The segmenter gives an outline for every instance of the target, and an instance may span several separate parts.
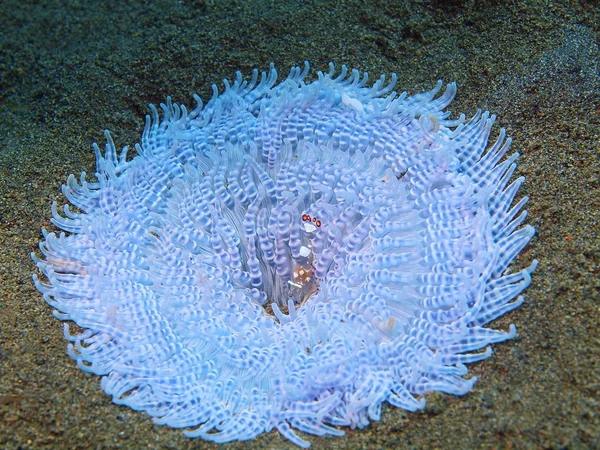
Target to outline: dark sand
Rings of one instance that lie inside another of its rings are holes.
[[[69,173],[94,172],[95,160],[90,143],[103,141],[103,129],[111,129],[119,146],[137,142],[149,102],[161,102],[170,94],[176,101],[192,104],[192,92],[208,97],[210,84],[274,61],[282,73],[308,58],[315,69],[326,69],[329,61],[369,71],[374,77],[394,71],[399,74],[398,88],[416,92],[430,87],[440,78],[458,81],[459,92],[451,110],[472,115],[479,108],[492,110],[514,140],[514,150],[521,153],[517,175],[527,175],[521,194],[530,196],[529,221],[538,233],[516,264],[523,267],[536,258],[541,261],[522,307],[493,324],[502,329],[515,322],[520,336],[514,340],[494,347],[494,358],[471,366],[471,374],[481,377],[473,392],[464,397],[430,394],[426,410],[415,414],[385,406],[382,420],[362,430],[347,430],[346,438],[309,438],[315,448],[459,448],[600,448],[600,340],[599,336],[600,282],[600,156],[599,2],[420,1],[291,1],[284,7],[273,1],[178,1],[118,2],[118,7],[83,1],[28,2],[4,0],[0,5],[0,385],[0,447],[9,449],[48,448],[218,448],[213,444],[185,438],[180,431],[154,425],[148,416],[113,404],[99,387],[99,377],[83,374],[66,354],[62,328],[30,281],[35,268],[28,254],[36,248],[42,226],[49,227],[51,200],[63,201],[59,188]],[[291,444],[274,432],[248,442],[223,445],[224,449],[291,448]]]

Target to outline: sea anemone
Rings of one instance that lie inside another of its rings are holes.
[[[508,267],[532,237],[535,229],[525,224],[524,198],[512,205],[524,177],[511,181],[517,155],[503,157],[511,145],[503,129],[486,152],[494,117],[480,111],[469,121],[449,119],[444,109],[457,93],[455,83],[413,96],[394,92],[395,74],[386,86],[384,77],[367,87],[368,76],[344,67],[337,77],[333,68],[307,84],[308,63],[278,84],[275,68],[244,81],[240,73],[204,106],[196,95],[197,106],[191,111],[167,99],[161,118],[153,104],[135,158],[127,159],[127,146],[118,154],[109,132],[104,153],[94,144],[97,160],[96,182],[70,175],[61,191],[77,211],[65,204],[63,216],[52,206],[52,222],[66,233],[46,233],[40,245],[43,260],[31,255],[47,281],[32,278],[57,317],[80,326],[74,335],[65,324],[68,352],[82,370],[102,376],[101,386],[114,402],[147,412],[157,423],[186,429],[184,434],[220,443],[251,439],[274,428],[298,446],[310,446],[294,430],[317,435],[343,435],[342,427],[363,427],[380,417],[383,402],[411,411],[423,408],[425,392],[438,391],[459,395],[469,392],[477,378],[466,378],[466,365],[491,356],[489,345],[515,337],[515,326],[504,332],[483,327],[524,302],[518,295],[528,286],[536,264],[512,273]]]

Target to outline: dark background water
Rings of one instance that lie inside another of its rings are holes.
[[[118,146],[137,142],[149,102],[160,103],[168,95],[191,106],[193,92],[208,98],[211,84],[257,67],[264,70],[272,60],[284,76],[291,66],[309,60],[315,70],[326,70],[329,61],[369,71],[373,77],[396,71],[399,89],[415,92],[432,87],[438,79],[458,82],[459,94],[450,109],[472,115],[480,108],[492,111],[514,139],[513,149],[521,153],[517,175],[528,176],[521,194],[530,196],[530,221],[538,233],[517,262],[523,267],[535,258],[541,260],[523,306],[493,324],[502,329],[515,322],[519,338],[494,347],[494,358],[471,366],[471,373],[480,377],[473,392],[462,398],[438,394],[427,394],[428,407],[416,414],[385,406],[382,420],[362,430],[347,430],[346,438],[309,438],[316,448],[583,448],[600,446],[600,341],[598,337],[600,310],[600,159],[599,2],[409,1],[214,1],[30,2],[2,0],[0,8],[0,448],[217,448],[214,444],[188,439],[179,431],[154,425],[147,415],[114,405],[99,387],[99,378],[82,373],[66,354],[62,326],[34,288],[30,277],[35,268],[28,255],[36,247],[42,226],[49,227],[51,200],[62,202],[60,187],[69,173],[94,172],[95,160],[90,143],[103,141],[103,129],[111,129]],[[292,445],[273,432],[246,443],[232,443],[221,448],[284,448]]]

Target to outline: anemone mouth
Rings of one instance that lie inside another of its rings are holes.
[[[47,281],[33,280],[59,319],[74,322],[84,330],[71,334],[65,323],[68,352],[82,370],[102,376],[102,388],[118,403],[149,413],[157,423],[186,429],[186,435],[218,442],[249,439],[273,428],[301,447],[310,445],[292,430],[319,435],[342,435],[341,426],[363,427],[380,417],[383,402],[412,411],[423,407],[422,394],[434,390],[461,395],[471,390],[476,378],[466,379],[466,365],[491,356],[487,345],[514,337],[514,326],[504,333],[483,326],[523,303],[519,295],[529,284],[536,262],[526,269],[512,273],[508,266],[532,237],[535,229],[524,225],[526,198],[512,205],[523,178],[510,182],[517,155],[504,158],[511,144],[502,129],[496,142],[485,151],[494,116],[479,112],[470,121],[450,120],[444,110],[457,92],[453,83],[440,95],[441,81],[432,91],[412,96],[394,93],[395,75],[387,86],[383,77],[372,86],[356,71],[319,73],[316,82],[305,83],[308,67],[292,69],[286,80],[276,86],[276,70],[244,80],[240,75],[219,95],[190,111],[168,99],[161,118],[153,105],[135,158],[128,160],[126,147],[119,155],[108,132],[105,152],[96,147],[97,181],[69,177],[62,191],[78,213],[65,206],[61,216],[54,203],[52,222],[68,234],[45,233],[40,246],[44,259],[31,255]]]

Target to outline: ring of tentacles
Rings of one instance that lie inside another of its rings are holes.
[[[487,345],[514,337],[514,326],[504,333],[483,326],[521,304],[520,292],[529,284],[534,265],[512,273],[508,266],[532,237],[534,228],[523,225],[525,198],[512,205],[523,178],[511,180],[517,155],[505,156],[510,144],[503,129],[488,147],[494,116],[478,112],[470,121],[450,119],[445,109],[457,91],[452,83],[440,95],[441,81],[432,91],[410,96],[394,92],[396,76],[367,85],[367,74],[333,68],[307,83],[308,66],[294,69],[277,85],[275,68],[245,81],[240,74],[204,106],[200,98],[192,111],[167,99],[160,115],[153,105],[135,157],[128,158],[127,147],[118,153],[109,132],[104,153],[94,144],[98,165],[95,177],[69,177],[62,190],[69,203],[60,214],[54,203],[52,223],[67,233],[44,233],[40,258],[33,256],[46,280],[33,279],[58,318],[79,325],[73,335],[65,323],[69,354],[83,370],[102,376],[101,386],[116,402],[150,414],[156,423],[185,428],[186,435],[219,442],[249,439],[274,428],[300,447],[310,445],[293,430],[318,435],[343,435],[342,426],[362,427],[379,418],[383,402],[411,411],[424,407],[423,393],[434,390],[461,395],[471,390],[476,378],[466,378],[466,364],[491,356]]]

